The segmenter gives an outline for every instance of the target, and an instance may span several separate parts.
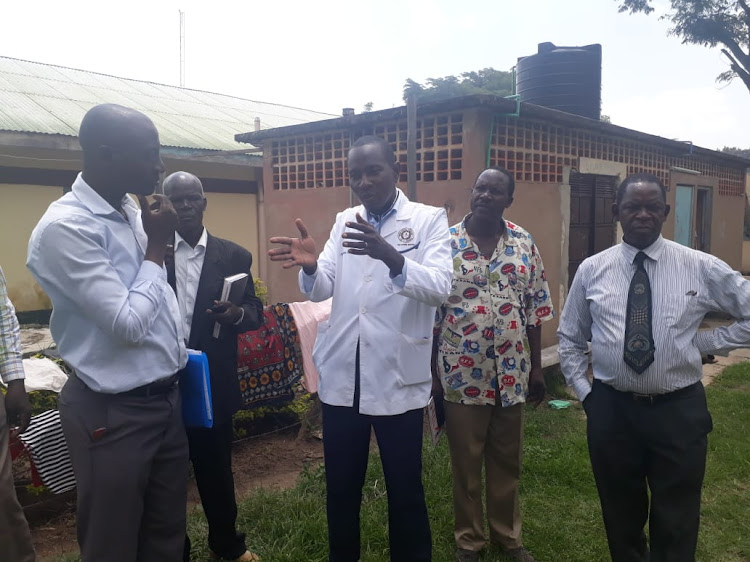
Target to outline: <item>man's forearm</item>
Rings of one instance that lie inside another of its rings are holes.
[[[581,402],[591,390],[591,385],[587,376],[589,358],[585,351],[577,348],[571,343],[561,338],[558,353],[560,361],[560,366],[567,385],[572,387]]]
[[[261,327],[264,323],[263,308],[262,302],[257,297],[253,297],[253,299],[244,303],[241,307],[244,312],[244,316],[239,324],[241,332],[255,330]]]
[[[728,326],[723,326],[715,328],[711,330],[701,331],[696,335],[695,342],[698,349],[703,353],[710,353],[714,352],[718,354],[726,353],[735,349],[747,347],[750,345],[750,320],[740,320]]]
[[[405,260],[404,256],[401,254],[394,248],[392,253],[382,262],[389,268],[389,272],[391,279],[401,274],[403,271]]]
[[[305,274],[309,276],[313,276],[316,272],[318,267],[317,260],[315,263],[309,266],[303,266],[302,268]]]
[[[14,380],[23,379],[24,375],[22,360],[20,330],[14,308],[7,296],[7,290],[4,277],[0,269],[0,376],[5,383]]]
[[[532,368],[537,367],[541,368],[542,366],[541,354],[542,350],[541,340],[542,330],[541,326],[527,326],[526,332],[529,343],[531,366]]]

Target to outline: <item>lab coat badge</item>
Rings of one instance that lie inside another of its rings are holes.
[[[399,230],[397,236],[399,241],[403,244],[408,244],[413,242],[415,234],[413,229],[409,227],[406,227]]]

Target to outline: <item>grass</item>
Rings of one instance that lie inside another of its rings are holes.
[[[701,560],[723,562],[750,560],[750,440],[747,433],[750,426],[750,363],[742,363],[726,368],[716,380],[707,389],[708,406],[713,418],[714,428],[709,437],[707,466],[702,505],[702,522],[699,540],[699,555]]]
[[[585,434],[585,417],[579,405],[575,403],[567,410],[528,409],[526,418],[524,470],[521,489],[525,544],[540,562],[597,562],[609,559],[598,499],[588,458]],[[728,367],[707,390],[709,406],[714,420],[714,430],[710,436],[697,560],[704,562],[741,562],[750,560],[750,444],[746,428],[750,426],[750,362]],[[303,472],[296,488],[284,491],[259,491],[240,503],[239,527],[248,531],[248,542],[265,562],[313,562],[327,560],[324,476],[322,466],[310,466]],[[450,562],[453,558],[451,479],[447,442],[444,437],[436,448],[426,443],[424,450],[424,479],[433,535],[433,559],[437,562]],[[362,562],[388,561],[386,493],[379,458],[375,454],[371,459],[366,479],[362,509]],[[189,531],[194,544],[193,560],[207,560],[206,525],[199,507],[189,516]],[[489,550],[483,557],[484,561],[503,561],[501,554]]]

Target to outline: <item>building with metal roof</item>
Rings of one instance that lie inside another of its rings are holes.
[[[332,117],[325,113],[186,88],[135,80],[76,69],[4,57],[0,57],[0,236],[4,241],[0,254],[0,263],[8,280],[10,296],[19,312],[49,309],[48,301],[25,268],[26,244],[32,229],[49,204],[60,196],[64,188],[70,186],[81,166],[81,154],[76,135],[83,116],[93,106],[104,103],[115,103],[139,110],[151,118],[159,131],[167,174],[181,169],[201,177],[209,202],[205,222],[213,234],[236,241],[256,255],[258,251],[259,188],[262,160],[255,148],[234,140],[235,135],[248,131],[296,125]]]
[[[151,118],[159,131],[162,146],[195,149],[228,150],[248,147],[235,141],[234,135],[248,131],[287,126],[333,117],[329,114],[277,104],[250,100],[214,93],[168,85],[129,79],[75,69],[4,57],[0,57],[0,131],[57,135],[76,137],[81,119],[88,109],[101,103],[115,103],[141,111]]]
[[[618,242],[621,234],[611,212],[618,183],[631,173],[648,172],[659,177],[668,190],[667,199],[672,210],[661,232],[668,238],[720,257],[736,269],[741,268],[746,159],[565,112],[492,95],[477,94],[417,104],[414,130],[414,192],[420,202],[446,208],[451,225],[459,222],[469,210],[469,193],[476,176],[488,166],[502,166],[514,176],[516,186],[513,203],[504,215],[531,231],[543,257],[556,308],[560,310],[570,283],[581,260]],[[323,246],[336,213],[352,203],[346,168],[348,147],[361,135],[376,135],[389,141],[401,166],[400,186],[407,187],[408,133],[407,107],[399,107],[238,135],[235,139],[263,147],[264,167],[263,185],[267,234],[260,239],[261,255],[265,255],[264,242],[270,237],[294,234],[294,218],[303,218],[311,236]],[[297,294],[297,278],[273,264],[260,264],[260,273],[269,284],[273,301],[283,301]],[[545,331],[545,346],[555,343],[554,320]]]

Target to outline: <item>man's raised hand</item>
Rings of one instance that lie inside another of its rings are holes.
[[[310,236],[306,227],[301,219],[296,219],[295,223],[300,235],[298,238],[285,237],[273,237],[268,241],[272,244],[280,244],[281,247],[271,249],[268,253],[271,261],[277,261],[284,262],[282,266],[285,270],[295,266],[301,266],[307,275],[312,275],[317,269],[317,251],[314,239]]]
[[[166,245],[173,239],[178,223],[178,218],[175,210],[169,199],[164,195],[156,194],[152,203],[143,195],[138,196],[141,209],[141,217],[144,230],[148,236],[149,242],[153,243]]]

